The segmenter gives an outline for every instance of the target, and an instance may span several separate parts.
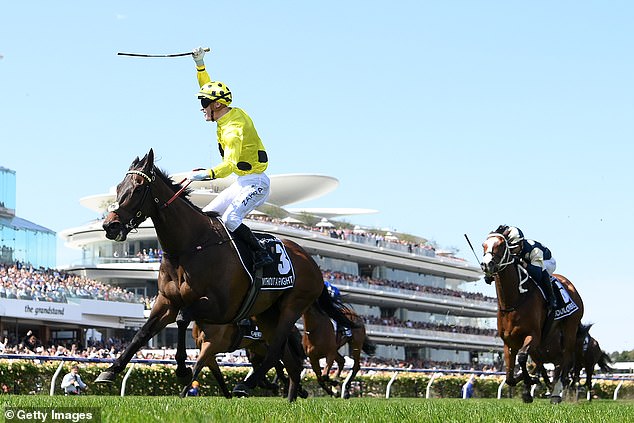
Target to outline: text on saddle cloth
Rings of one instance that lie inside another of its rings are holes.
[[[286,248],[280,239],[269,234],[257,233],[253,234],[262,241],[270,256],[274,259],[272,264],[263,267],[261,278],[261,290],[282,290],[294,287],[295,277],[294,269]],[[235,242],[236,246],[243,265],[245,269],[250,275],[252,280],[256,277],[252,271],[253,265],[253,256],[249,248],[243,242]]]
[[[252,339],[253,340],[258,340],[262,339],[262,333],[259,329],[257,325],[253,323],[250,319],[246,319],[237,324],[240,332],[240,338]]]
[[[564,285],[555,277],[551,275],[550,280],[553,285],[553,291],[555,295],[556,305],[554,313],[554,320],[558,320],[571,315],[579,309],[579,306],[573,301]],[[546,299],[546,296],[539,284],[535,284],[539,290],[542,296]]]

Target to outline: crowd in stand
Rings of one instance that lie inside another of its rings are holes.
[[[0,354],[38,355],[49,356],[59,356],[85,358],[116,358],[120,352],[124,350],[127,344],[124,340],[112,338],[108,339],[103,342],[88,342],[88,347],[83,347],[75,342],[64,344],[52,345],[54,344],[43,345],[37,337],[30,330],[25,337],[20,340],[10,339],[6,336],[0,344]]]
[[[67,303],[69,298],[90,299],[123,302],[140,302],[139,298],[134,294],[124,289],[80,276],[51,269],[35,269],[30,266],[25,266],[19,263],[10,265],[0,264],[0,298],[15,299],[49,302]]]
[[[426,322],[408,320],[404,321],[395,317],[380,317],[363,315],[361,316],[366,324],[378,325],[382,325],[394,327],[414,329],[420,329],[455,333],[468,334],[491,336],[497,336],[497,330],[467,326],[463,326]]]
[[[390,233],[374,232],[369,230],[365,230],[344,228],[311,226],[303,223],[287,223],[282,220],[263,215],[250,215],[249,219],[254,220],[258,220],[281,225],[288,226],[319,233],[325,236],[332,238],[352,241],[382,247],[392,248],[415,254],[418,253],[422,255],[434,257],[436,255],[435,248],[431,245],[425,242],[416,243],[401,239],[395,235]],[[464,262],[464,259],[452,255],[443,257],[458,261]]]
[[[382,279],[378,279],[328,270],[323,270],[324,279],[336,285],[338,279],[349,282],[365,284],[374,286],[385,287],[428,293],[483,301],[496,302],[496,298],[487,296],[481,293],[477,293],[454,290],[446,288],[427,286],[416,283]]]

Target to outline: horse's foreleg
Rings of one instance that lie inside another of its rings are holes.
[[[338,351],[335,357],[335,361],[337,364],[337,371],[334,377],[335,379],[339,379],[341,378],[341,374],[345,366],[345,359]],[[354,354],[353,357],[354,359]]]
[[[223,395],[227,398],[231,398],[232,396],[227,387],[224,378],[215,358],[216,351],[212,348],[212,343],[208,341],[204,341],[201,346],[199,355],[193,369],[191,379],[187,385],[183,389],[180,394],[181,398],[186,396],[188,390],[191,386],[191,382],[198,379],[201,372],[205,366],[208,366],[218,385]]]
[[[282,317],[278,320],[278,324],[275,328],[275,334],[269,344],[269,347],[260,367],[253,372],[249,377],[242,382],[236,385],[233,391],[234,395],[239,396],[248,396],[250,390],[255,388],[260,380],[264,377],[269,370],[274,367],[282,355],[283,349],[287,344],[289,335],[295,323],[299,316],[294,315],[289,317]],[[299,374],[292,375],[287,363],[285,362],[286,367],[289,372],[290,384],[294,383],[299,384]]]
[[[319,357],[315,355],[309,355],[309,361],[314,372],[316,376],[318,383],[326,393],[330,396],[334,396],[334,393],[331,387],[327,384],[326,379],[323,375],[323,372],[320,366]]]
[[[526,403],[532,403],[533,399],[530,389],[533,383],[533,381],[527,369],[528,354],[526,351],[527,347],[524,347],[518,352],[517,357],[521,370],[521,376],[524,382],[524,389],[522,395],[522,400]]]
[[[516,352],[508,346],[504,344],[504,358],[506,369],[506,374],[505,383],[511,387],[515,387],[519,379],[514,376],[516,356]]]
[[[126,366],[134,356],[139,349],[143,346],[154,336],[169,324],[175,321],[176,317],[176,311],[168,301],[159,294],[153,308],[147,321],[136,334],[130,343],[109,368],[102,372],[100,374],[95,381],[97,383],[112,383],[117,375],[124,370]]]
[[[347,383],[345,388],[344,397],[346,399],[350,398],[349,388],[351,383],[356,376],[360,368],[360,349],[353,349],[352,355],[353,361],[353,365],[351,373],[347,379]]]
[[[593,392],[592,391],[592,383],[593,369],[593,365],[586,367],[586,379],[585,383],[586,391],[586,397],[588,401],[592,401]]]
[[[330,373],[334,362],[338,354],[335,350],[335,354],[331,352],[326,355],[326,360],[324,368],[321,373],[322,377],[326,383],[334,384],[330,382]]]

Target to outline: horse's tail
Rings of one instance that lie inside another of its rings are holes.
[[[604,373],[614,373],[615,369],[611,366],[613,363],[612,359],[609,356],[605,351],[601,351],[601,354],[597,364]]]
[[[343,311],[347,308],[340,302],[334,301],[330,295],[325,285],[321,293],[317,300],[317,305],[331,318],[339,325],[351,328],[355,328],[359,325],[350,320]]]
[[[364,352],[368,355],[372,356],[376,353],[376,349],[377,347],[375,343],[366,335],[363,343],[362,350]]]

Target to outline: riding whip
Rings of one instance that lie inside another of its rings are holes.
[[[466,239],[472,251],[473,252],[477,262],[479,263],[480,261],[469,239],[467,235],[468,234],[464,234],[464,236]]]
[[[169,58],[186,56],[194,54],[192,52],[181,53],[165,54],[152,54],[136,53],[118,52],[117,55],[124,56],[136,57],[159,58]],[[209,52],[211,48],[204,48],[204,52]]]

